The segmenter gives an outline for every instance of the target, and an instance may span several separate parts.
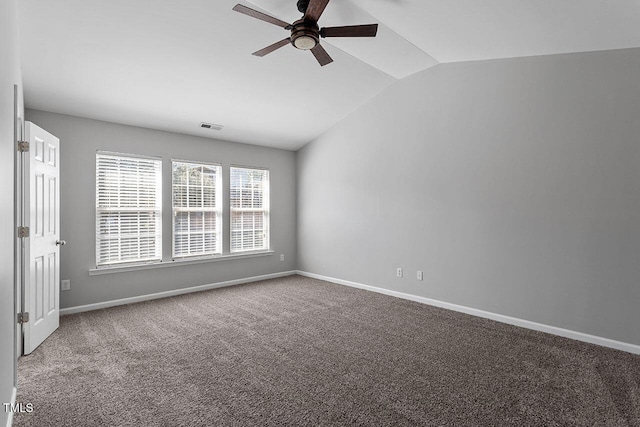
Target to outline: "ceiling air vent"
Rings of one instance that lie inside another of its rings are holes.
[[[221,125],[209,123],[202,122],[199,126],[201,128],[219,131],[220,130],[224,127]]]

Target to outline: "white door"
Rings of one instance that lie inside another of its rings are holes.
[[[23,225],[28,227],[28,237],[23,238],[24,249],[23,253],[24,301],[24,309],[29,315],[29,319],[23,325],[24,354],[30,353],[59,327],[59,295],[60,243],[59,228],[60,222],[59,213],[60,209],[59,202],[59,139],[30,122],[25,122],[25,139],[29,144],[29,150],[23,154]]]

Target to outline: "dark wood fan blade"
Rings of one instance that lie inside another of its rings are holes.
[[[320,32],[321,37],[375,37],[377,33],[378,24],[371,24],[367,25],[344,26],[336,27],[326,27],[321,29]]]
[[[326,51],[320,44],[317,44],[311,51],[321,66],[324,66],[332,62],[333,62],[333,60]]]
[[[275,25],[285,28],[292,27],[288,23],[263,13],[240,4],[233,7],[233,10],[240,13],[256,18]]]
[[[306,21],[310,21],[317,22],[328,4],[329,0],[310,0],[305,14],[303,19]]]
[[[280,41],[262,49],[253,53],[252,55],[260,57],[262,57],[288,44],[290,44],[290,40],[291,39],[287,38]]]

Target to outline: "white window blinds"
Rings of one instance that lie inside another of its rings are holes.
[[[269,171],[261,169],[230,167],[230,197],[231,219],[231,237],[230,248],[231,252],[238,252],[258,250],[264,250],[269,248]]]
[[[221,192],[222,188],[221,167],[217,165],[190,163],[174,161],[172,165],[173,223],[173,257],[202,256],[222,253],[222,246],[221,242],[222,208]]]
[[[162,256],[161,245],[161,174],[162,164],[160,159],[145,158],[105,153],[97,153],[96,158],[96,262],[97,266],[125,263],[160,261]]]

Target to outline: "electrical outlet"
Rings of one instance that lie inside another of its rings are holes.
[[[62,280],[61,283],[61,289],[62,291],[66,291],[70,290],[70,280]]]
[[[403,268],[397,268],[396,275],[398,278],[402,278],[403,276]]]
[[[280,254],[280,261],[284,261],[285,260],[285,256],[284,254]]]
[[[423,271],[417,271],[417,279],[418,281],[422,281],[423,279]]]

